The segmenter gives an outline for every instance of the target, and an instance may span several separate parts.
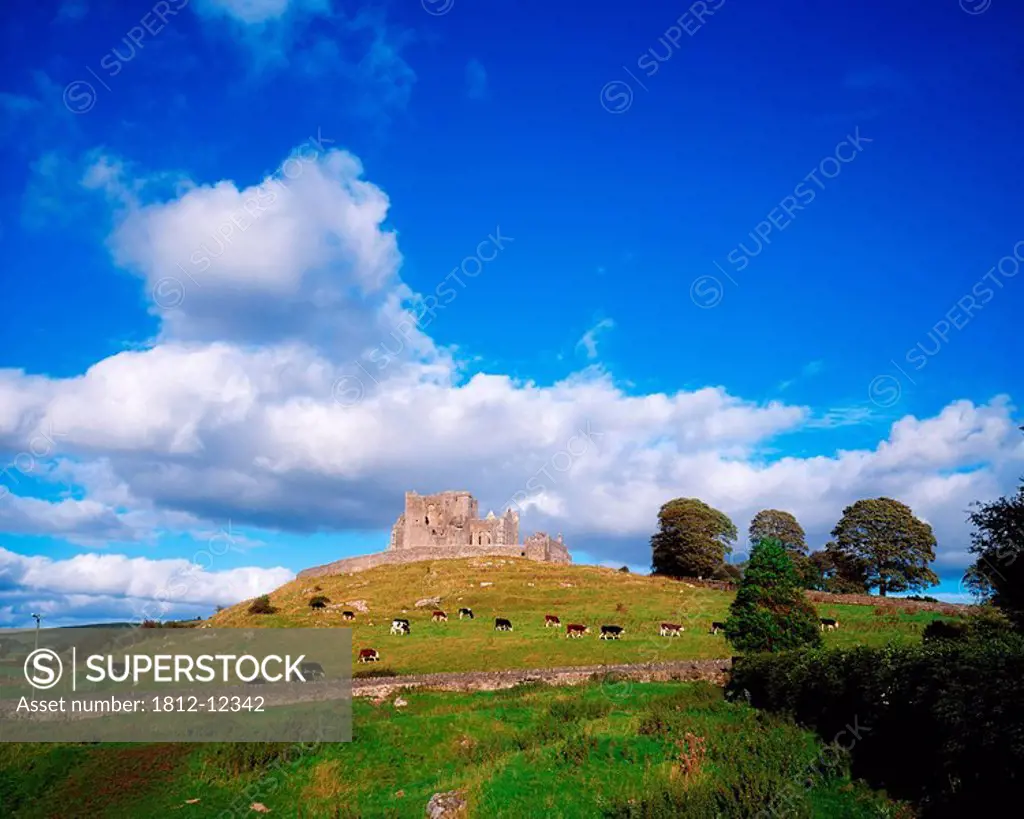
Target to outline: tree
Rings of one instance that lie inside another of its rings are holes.
[[[782,542],[776,539],[765,539],[754,545],[749,562],[725,623],[725,636],[737,650],[749,652],[764,651],[778,651],[806,646],[817,646],[821,644],[820,625],[816,611],[806,598],[790,557]]]
[[[975,509],[967,518],[976,527],[971,537],[970,552],[978,557],[965,576],[965,584],[982,599],[988,600],[1005,612],[1018,628],[1024,628],[1024,559],[1024,496],[1024,481],[1014,496],[1004,497],[986,504],[975,504]]]
[[[928,564],[934,560],[936,541],[931,526],[917,518],[908,506],[891,498],[861,499],[845,509],[841,518],[833,531],[835,559],[847,572],[856,575],[862,571],[866,589],[877,587],[881,596],[894,592],[925,589],[940,582]]]
[[[840,594],[863,594],[869,591],[866,579],[867,571],[863,561],[853,559],[842,553],[834,542],[829,542],[824,549],[815,551],[806,557],[791,554],[797,572],[804,584],[804,588]]]
[[[308,604],[311,609],[317,610],[326,608],[326,607],[330,601],[329,598],[323,595],[316,595],[309,600]]]
[[[728,563],[724,563],[715,570],[712,576],[713,579],[734,583],[739,582],[742,577],[742,570],[736,565]]]
[[[795,516],[788,512],[774,509],[765,509],[757,513],[751,521],[749,529],[749,539],[752,545],[766,539],[778,539],[788,551],[802,555],[806,555],[808,551],[805,533]]]
[[[698,499],[678,498],[663,505],[659,512],[659,531],[651,537],[653,574],[675,577],[710,577],[723,562],[738,534],[735,525],[724,513],[707,505]]]

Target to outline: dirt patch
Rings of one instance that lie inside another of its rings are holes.
[[[63,808],[68,812],[54,815],[81,816],[102,815],[114,807],[131,805],[147,793],[159,790],[174,778],[192,749],[185,743],[143,745],[129,748],[99,748],[88,763],[82,766],[53,795],[53,808]]]

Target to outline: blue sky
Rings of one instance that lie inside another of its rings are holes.
[[[742,530],[759,507],[791,508],[820,547],[845,506],[859,497],[898,496],[936,528],[944,593],[956,593],[967,549],[966,506],[1011,491],[1024,471],[1020,419],[1023,228],[1020,143],[1023,9],[1005,0],[745,4],[729,0],[638,5],[446,0],[358,4],[327,0],[169,0],[165,2],[12,1],[2,11],[0,242],[4,251],[0,332],[0,461],[0,622],[21,626],[34,606],[59,621],[131,616],[143,606],[190,616],[272,587],[306,566],[382,547],[405,490],[471,489],[487,509],[520,500],[525,530],[563,531],[577,561],[646,566],[657,506],[675,496],[698,496],[729,512]],[[185,592],[168,595],[169,578],[185,577]]]

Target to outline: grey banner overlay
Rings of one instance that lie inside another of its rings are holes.
[[[352,635],[350,628],[252,629],[92,627],[82,628],[0,630],[0,742],[346,742],[352,739],[351,697]]]

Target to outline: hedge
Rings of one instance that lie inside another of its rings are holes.
[[[1024,636],[1011,635],[987,639],[937,640],[917,646],[892,646],[882,649],[806,650],[736,657],[728,695],[747,699],[755,707],[786,713],[852,752],[853,774],[899,798],[916,801],[926,816],[968,815],[1018,801],[1024,790]]]

